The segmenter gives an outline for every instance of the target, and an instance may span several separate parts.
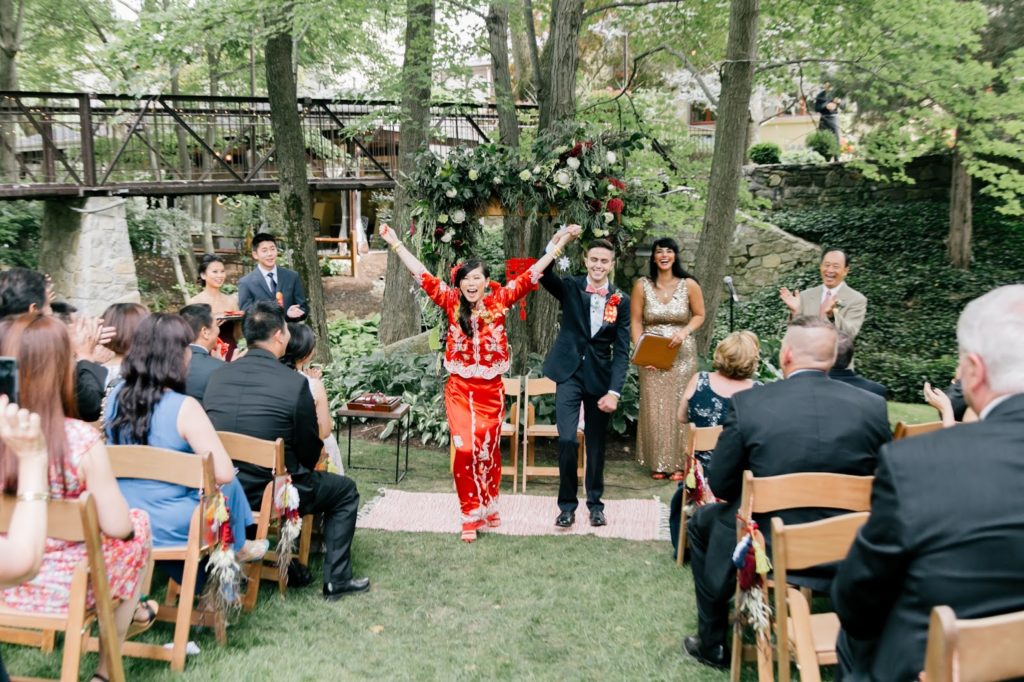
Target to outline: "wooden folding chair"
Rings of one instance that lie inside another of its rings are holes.
[[[915,424],[909,424],[903,421],[899,421],[896,425],[893,432],[893,439],[898,440],[943,429],[943,422],[937,421]]]
[[[776,584],[775,595],[776,642],[778,656],[779,682],[789,682],[791,649],[802,682],[821,682],[819,666],[837,664],[836,643],[840,628],[838,616],[833,612],[811,614],[810,604],[805,593],[788,585],[787,576],[789,570],[800,570],[844,559],[859,530],[868,519],[869,513],[861,512],[837,516],[805,524],[786,525],[779,517],[772,518],[772,551],[773,573]]]
[[[520,418],[522,383],[521,377],[502,377],[506,400],[513,395],[515,399],[506,410],[506,418],[501,427],[500,438],[509,438],[510,462],[510,467],[502,466],[502,477],[511,476],[513,480],[512,493],[516,492],[518,488],[519,458],[518,459],[519,447]],[[449,452],[450,456],[450,472],[454,472],[455,448],[454,443],[450,442]]]
[[[723,429],[723,426],[697,427],[692,424],[687,424],[688,432],[687,446],[684,464],[684,471],[689,472],[695,465],[695,452],[713,450]],[[688,492],[684,481],[681,507],[679,533],[677,541],[677,554],[676,561],[677,565],[682,566],[687,541],[686,530],[687,521],[686,508],[688,500]]]
[[[267,539],[272,527],[277,525],[274,516],[274,501],[276,478],[287,474],[284,457],[284,443],[282,438],[271,441],[231,432],[217,431],[219,439],[233,461],[243,462],[271,470],[272,480],[266,485],[259,509],[252,509],[257,528],[255,540]],[[258,596],[260,580],[268,580],[277,582],[280,595],[287,592],[286,575],[282,576],[277,564],[279,558],[275,550],[266,553],[262,561],[251,563],[246,570],[248,582],[242,604],[244,611],[249,612],[254,608]],[[297,559],[304,566],[308,566],[313,526],[313,514],[302,517],[302,527],[298,546]]]
[[[1024,649],[1019,645],[1024,638],[1024,611],[976,619],[958,619],[949,606],[937,606],[932,609],[925,658],[926,682],[993,682],[1024,677]]]
[[[174,672],[184,671],[190,627],[202,625],[213,628],[218,644],[226,644],[226,617],[223,611],[213,611],[195,607],[196,589],[200,562],[213,548],[203,542],[203,520],[207,500],[216,487],[211,456],[186,453],[148,446],[134,445],[108,445],[107,450],[114,475],[119,479],[141,479],[161,481],[200,490],[200,502],[191,518],[187,544],[183,546],[152,549],[154,561],[175,561],[184,563],[183,575],[180,585],[171,578],[168,582],[167,594],[157,616],[157,620],[174,623],[172,646],[168,649],[162,645],[128,641],[122,646],[123,655],[157,660],[168,661]],[[90,651],[95,645],[95,641],[89,641]],[[149,586],[144,586],[145,593]]]
[[[110,594],[105,565],[96,506],[91,493],[85,492],[76,500],[52,500],[47,503],[47,537],[72,542],[83,542],[86,547],[86,557],[74,570],[67,613],[63,614],[39,614],[23,612],[0,604],[0,624],[4,629],[4,642],[36,644],[37,637],[33,631],[61,631],[65,633],[60,682],[77,682],[83,654],[93,621],[97,623],[111,682],[124,682],[125,678],[120,644],[114,618],[115,603]],[[4,495],[0,500],[0,533],[8,533],[16,501],[13,496]],[[91,586],[96,604],[92,609],[87,608],[87,594]]]
[[[522,435],[523,441],[524,463],[522,474],[522,492],[526,491],[528,478],[542,476],[555,477],[559,476],[559,466],[535,466],[535,441],[536,437],[558,438],[557,424],[535,424],[535,405],[531,402],[532,398],[556,393],[556,383],[548,378],[531,378],[527,375],[524,385],[524,403],[526,407],[526,420]],[[583,431],[578,429],[577,434],[578,446],[577,475],[583,477],[586,463],[585,441]]]
[[[869,511],[873,476],[859,476],[830,473],[808,472],[757,478],[749,470],[744,472],[741,492],[740,513],[744,518],[751,519],[754,515],[801,508],[822,508],[858,512]],[[731,682],[739,682],[743,653],[741,626],[737,618],[733,631],[730,673]],[[758,676],[761,681],[772,680],[772,660],[765,658],[759,646],[757,652]],[[744,528],[738,522],[736,535],[738,543],[744,535]],[[735,603],[740,602],[740,588],[737,580]]]

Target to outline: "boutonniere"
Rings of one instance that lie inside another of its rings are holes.
[[[618,313],[617,308],[622,299],[620,293],[616,292],[609,297],[605,306],[603,319],[605,323],[612,324],[616,322]]]
[[[284,307],[284,300],[283,293],[279,291],[277,293],[276,291],[275,299],[279,306]]]
[[[845,307],[845,302],[841,300],[837,299],[836,299],[833,305],[833,308],[837,310],[841,309],[841,308]]]

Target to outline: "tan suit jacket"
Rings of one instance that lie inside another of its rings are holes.
[[[865,319],[867,303],[866,297],[852,288],[844,282],[837,295],[837,303],[833,311],[833,322],[838,330],[846,332],[853,338],[857,335]],[[824,288],[822,284],[800,293],[800,315],[816,316],[819,314]]]

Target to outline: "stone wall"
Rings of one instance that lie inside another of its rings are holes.
[[[774,209],[799,207],[809,205],[846,203],[851,205],[879,201],[906,201],[928,199],[947,199],[951,176],[951,164],[949,155],[934,155],[915,159],[906,169],[906,174],[914,180],[913,184],[866,179],[862,172],[841,162],[812,165],[797,165],[777,164],[746,166],[742,171],[752,194],[770,201]]]
[[[40,270],[51,275],[59,299],[69,302],[88,315],[99,315],[111,303],[140,301],[135,267],[129,242],[124,199],[116,197],[94,197],[83,200],[46,200],[41,232]]]

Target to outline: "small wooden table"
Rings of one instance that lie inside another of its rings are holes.
[[[388,421],[396,420],[398,424],[398,438],[396,444],[395,484],[399,483],[409,471],[409,443],[407,438],[405,445],[405,466],[403,470],[399,470],[403,434],[407,434],[409,429],[411,408],[408,404],[400,403],[393,411],[354,410],[344,407],[337,410],[336,415],[339,419],[338,433],[340,437],[340,419],[348,421],[348,444],[347,467],[351,469],[358,469],[385,470],[379,467],[371,467],[353,466],[351,462],[352,444],[352,420],[356,418],[373,419],[380,419]]]

